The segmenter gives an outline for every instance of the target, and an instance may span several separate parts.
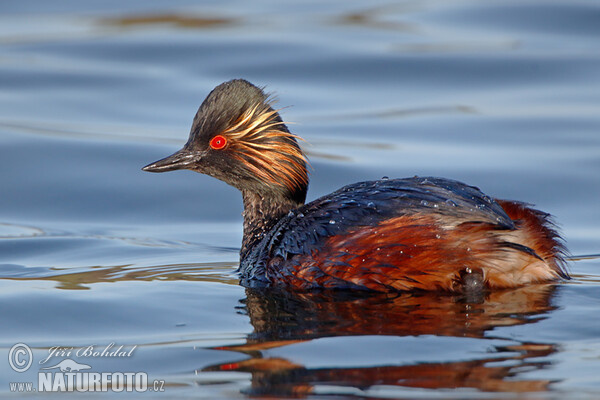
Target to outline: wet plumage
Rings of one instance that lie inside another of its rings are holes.
[[[251,286],[285,286],[296,289],[335,288],[377,290],[442,290],[455,292],[514,287],[566,277],[563,244],[552,223],[549,215],[518,202],[494,200],[476,188],[448,179],[425,177],[371,181],[353,184],[304,205],[308,182],[304,154],[263,91],[244,80],[233,80],[220,85],[211,92],[196,114],[188,142],[179,152],[143,168],[148,171],[160,172],[184,168],[207,174],[227,182],[241,191],[244,202],[244,236],[240,256],[240,275],[243,284]]]

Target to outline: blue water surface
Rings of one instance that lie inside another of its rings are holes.
[[[0,395],[43,397],[43,393],[11,392],[11,382],[38,382],[39,364],[55,346],[74,349],[122,345],[134,351],[130,357],[71,357],[99,372],[144,371],[151,380],[164,381],[164,392],[143,393],[147,397],[227,399],[249,397],[487,399],[599,399],[600,395],[600,3],[594,0],[462,1],[202,1],[180,0],[124,1],[25,0],[0,2],[0,384]],[[235,275],[241,238],[241,195],[220,181],[188,171],[165,174],[143,173],[140,167],[176,151],[185,142],[195,110],[213,86],[233,78],[245,78],[277,94],[283,117],[302,138],[312,166],[309,201],[357,180],[420,175],[444,176],[477,185],[490,196],[531,202],[555,216],[571,253],[571,281],[498,292],[474,299],[423,293],[384,295],[272,293],[242,288]],[[17,373],[7,360],[17,342],[32,349],[33,365],[25,372]],[[110,390],[95,397],[137,396]],[[52,358],[52,366],[68,356]]]

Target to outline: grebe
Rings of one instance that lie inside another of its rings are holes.
[[[242,284],[253,286],[282,286],[294,289],[337,288],[382,291],[435,290],[459,292],[518,287],[526,284],[568,278],[565,263],[565,247],[548,214],[531,208],[525,203],[490,198],[477,188],[449,179],[426,177],[376,180],[351,184],[305,205],[308,181],[305,155],[273,106],[272,100],[263,90],[240,78],[218,85],[205,99],[194,118],[188,141],[179,152],[144,167],[143,171],[158,172],[187,169],[209,175],[240,189],[243,197],[243,235],[239,270]]]

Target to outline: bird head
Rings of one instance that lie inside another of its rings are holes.
[[[273,101],[263,90],[242,79],[237,79],[220,84],[206,98],[195,115],[188,140],[181,150],[165,158],[145,166],[142,170],[152,172],[163,172],[181,169],[188,169],[217,178],[243,191],[250,191],[264,197],[281,196],[302,205],[305,200],[308,180],[305,157],[297,142],[297,137],[290,132],[277,111],[272,107]]]

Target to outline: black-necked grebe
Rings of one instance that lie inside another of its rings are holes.
[[[267,94],[246,80],[236,79],[219,85],[207,96],[195,116],[188,141],[181,150],[168,157],[146,166],[143,170],[153,172],[187,169],[213,176],[239,189],[242,193],[244,205],[244,227],[239,269],[242,281],[247,284],[282,286],[298,289],[327,288],[365,289],[378,291],[401,290],[443,290],[456,292],[511,287],[568,277],[565,267],[563,244],[547,214],[520,202],[492,199],[475,187],[449,179],[426,177],[369,181],[350,185],[304,205],[308,184],[306,159],[293,134],[286,127]]]

